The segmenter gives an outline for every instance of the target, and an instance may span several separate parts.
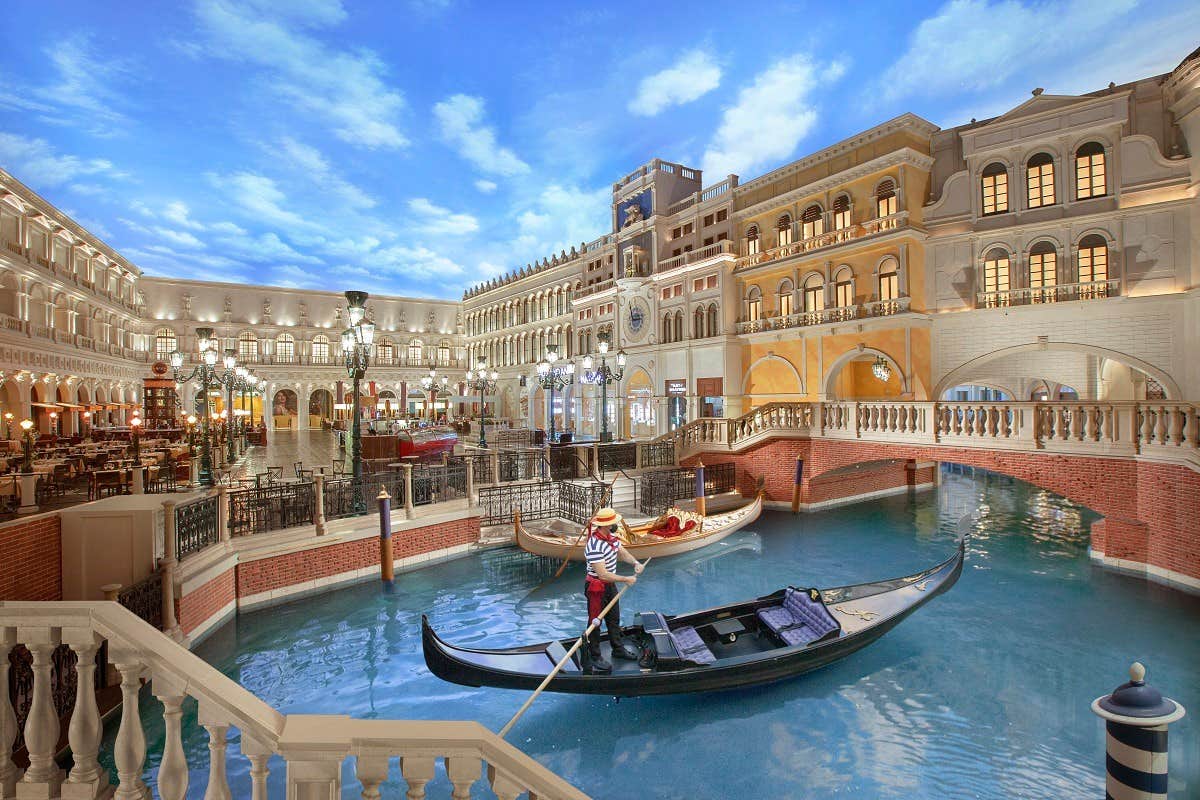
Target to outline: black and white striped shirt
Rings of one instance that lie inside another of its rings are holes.
[[[585,558],[587,562],[587,575],[594,577],[600,577],[593,566],[597,563],[602,562],[609,573],[615,573],[617,565],[620,542],[614,538],[610,541],[595,535],[590,535],[587,540],[585,546]]]

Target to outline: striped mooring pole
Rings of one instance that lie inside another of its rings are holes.
[[[385,591],[391,590],[394,585],[394,567],[391,519],[390,496],[383,485],[377,497],[379,512],[380,542],[380,576]]]
[[[698,459],[695,466],[695,503],[696,513],[702,516],[706,515],[705,474],[705,467],[702,461]]]
[[[1165,697],[1157,690],[1145,684],[1145,667],[1136,661],[1130,668],[1130,681],[1118,687],[1110,694],[1096,699],[1091,705],[1092,711],[1106,721],[1106,800],[1168,800],[1168,725],[1182,718],[1186,712],[1183,706]]]

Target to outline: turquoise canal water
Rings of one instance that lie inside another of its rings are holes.
[[[773,512],[717,547],[652,563],[623,605],[626,619],[640,608],[679,612],[765,594],[786,584],[834,586],[908,574],[951,555],[957,523],[967,511],[980,513],[960,582],[866,650],[822,671],[769,686],[704,695],[624,699],[546,694],[509,736],[519,747],[597,798],[1103,798],[1103,725],[1088,709],[1092,700],[1123,682],[1130,661],[1143,660],[1150,682],[1189,707],[1189,714],[1171,729],[1171,798],[1200,797],[1200,678],[1200,599],[1094,566],[1086,555],[1092,512],[1024,483],[981,473],[947,474],[940,490],[799,516]],[[283,712],[344,713],[363,718],[476,719],[496,730],[527,697],[523,692],[459,687],[434,678],[424,666],[418,627],[422,611],[449,641],[499,647],[569,635],[581,628],[580,572],[574,568],[547,590],[525,599],[545,574],[511,551],[493,551],[400,576],[393,595],[370,583],[242,616],[199,646],[198,654]],[[185,740],[193,773],[190,795],[202,796],[207,736],[195,726],[193,704]],[[249,797],[248,763],[231,746],[230,765],[235,797]],[[161,750],[159,709],[147,703],[151,752]],[[273,796],[282,797],[283,762],[272,760]],[[383,796],[403,795],[397,767]],[[444,775],[429,796],[449,797]],[[359,797],[349,768],[347,797]],[[492,796],[482,780],[475,795]]]

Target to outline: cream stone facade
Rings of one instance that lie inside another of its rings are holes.
[[[1171,73],[1079,96],[1052,96],[1040,91],[1004,115],[945,130],[907,113],[747,181],[730,174],[706,185],[701,171],[656,158],[612,184],[611,232],[471,289],[459,302],[372,296],[368,314],[379,325],[368,390],[408,408],[425,408],[418,383],[431,364],[452,380],[450,407],[473,415],[480,410],[460,377],[482,359],[500,375],[487,412],[516,424],[547,425],[547,399],[535,371],[551,344],[564,359],[596,355],[602,336],[628,356],[623,376],[608,387],[607,419],[617,436],[652,437],[701,417],[735,416],[764,403],[792,400],[951,399],[1175,399],[1200,397],[1200,368],[1190,354],[1200,340],[1200,199],[1200,55],[1193,54]],[[338,346],[344,303],[339,293],[151,278],[6,173],[0,172],[0,404],[47,427],[53,409],[68,432],[79,428],[83,409],[95,409],[100,421],[122,422],[140,399],[141,378],[173,349],[194,353],[195,328],[205,324],[267,382],[267,399],[282,391],[294,396],[297,427],[323,424],[344,388]],[[589,436],[600,431],[600,387],[578,381],[555,395],[555,426]]]

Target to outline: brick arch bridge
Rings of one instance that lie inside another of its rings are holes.
[[[835,439],[770,439],[740,453],[710,452],[700,454],[705,464],[734,463],[739,487],[746,496],[754,491],[757,477],[762,476],[767,499],[778,506],[791,504],[797,459],[804,459],[800,501],[806,509],[933,483],[937,463],[952,463],[981,468],[1017,478],[1086,506],[1102,516],[1091,525],[1091,556],[1112,565],[1176,581],[1177,576],[1200,589],[1200,473],[1177,465],[1122,457],[1094,457],[1007,450],[885,443]]]

